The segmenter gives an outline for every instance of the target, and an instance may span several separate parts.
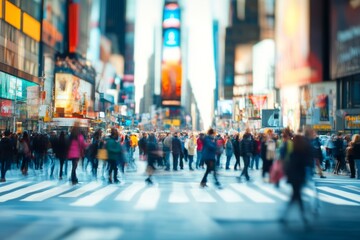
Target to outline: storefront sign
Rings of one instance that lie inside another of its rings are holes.
[[[360,115],[348,115],[346,116],[345,117],[345,129],[360,129]]]
[[[0,116],[3,117],[11,117],[12,113],[12,101],[10,100],[0,100]]]

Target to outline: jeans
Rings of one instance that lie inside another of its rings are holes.
[[[238,166],[240,170],[241,167],[240,162],[240,155],[239,154],[235,154],[235,159],[236,161],[234,166],[234,170],[238,169],[237,168]]]
[[[170,170],[170,150],[166,150],[165,149],[164,154],[165,168],[166,166],[165,170]]]
[[[230,169],[230,161],[232,157],[232,155],[227,155],[226,158],[227,156],[226,165],[226,169]]]
[[[10,162],[12,162],[8,159],[6,160],[2,160],[1,163],[1,179],[5,179],[6,172],[9,168],[10,166]]]
[[[360,159],[355,159],[356,173],[356,178],[359,179],[360,179]]]
[[[204,162],[203,164],[202,157],[202,151],[197,151],[197,154],[196,167],[197,168],[201,166],[203,166]]]
[[[243,157],[244,163],[244,167],[242,172],[240,176],[241,178],[241,176],[245,176],[246,180],[249,180],[250,179],[248,173],[248,169],[250,161],[251,155],[252,154],[245,154]]]
[[[192,166],[193,160],[194,155],[188,155],[189,163],[189,169],[192,170],[193,170]]]
[[[71,159],[72,163],[71,178],[72,183],[74,184],[78,183],[78,180],[76,174],[76,170],[78,165],[79,159],[77,158],[73,158],[75,159]]]
[[[178,163],[180,154],[174,153],[172,154],[173,158],[173,170],[177,171]]]
[[[217,178],[217,174],[215,164],[215,160],[206,160],[205,162],[207,167],[206,170],[206,171],[201,181],[201,183],[206,183],[207,181],[207,177],[210,172],[213,171],[215,183],[218,184],[219,182]]]
[[[257,171],[259,168],[259,162],[260,156],[259,154],[255,154],[255,156],[254,154],[251,160],[250,167],[252,170],[255,162],[255,167]]]

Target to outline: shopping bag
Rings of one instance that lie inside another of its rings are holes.
[[[273,183],[278,183],[284,175],[283,165],[282,161],[278,160],[274,162],[270,170],[270,182]]]
[[[106,149],[104,148],[100,148],[100,150],[99,148],[97,152],[97,156],[96,158],[100,160],[107,160],[108,158],[108,153]]]

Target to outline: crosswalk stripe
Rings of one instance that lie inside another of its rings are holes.
[[[110,185],[96,191],[92,193],[91,194],[79,199],[75,202],[69,205],[74,206],[90,207],[94,206],[100,202],[104,199],[109,195],[116,191],[118,189],[116,186]]]
[[[155,187],[151,187],[147,189],[141,194],[141,195],[135,207],[136,210],[154,210],[156,207],[160,198],[160,192],[159,188]]]
[[[144,182],[135,182],[133,183],[119,194],[115,199],[115,200],[120,201],[131,201],[131,200],[135,195],[138,192],[146,186]]]
[[[54,185],[56,183],[48,181],[45,181],[40,183],[26,187],[15,191],[1,196],[0,198],[0,202],[4,202],[10,200],[23,196],[32,192],[38,191],[42,189],[47,188]]]
[[[103,184],[96,182],[92,182],[88,184],[79,188],[71,192],[61,195],[59,196],[62,197],[72,197],[70,198],[78,197],[83,194],[90,191],[94,190]]]
[[[230,184],[230,186],[237,191],[241,193],[255,202],[262,203],[275,203],[275,201],[274,200],[259,192],[247,186],[238,184],[237,183],[234,183]]]
[[[360,202],[360,195],[352,193],[347,192],[345,191],[334,189],[327,187],[318,187],[318,189],[341,196],[355,201]]]
[[[349,185],[347,186],[345,186],[343,187],[357,192],[360,192],[360,188],[355,186]]]
[[[203,189],[190,189],[192,195],[197,202],[212,203],[217,201],[205,190]]]
[[[324,202],[325,202],[337,205],[344,205],[355,206],[359,206],[360,204],[352,202],[336,197],[331,196],[326,194],[320,193],[318,193],[318,196],[320,200]],[[317,194],[314,192],[315,191],[308,188],[306,188],[303,190],[305,194],[309,195],[309,196],[314,198],[317,197]]]
[[[172,188],[172,192],[170,193],[169,200],[168,198],[169,203],[185,203],[189,202],[189,198],[187,196],[185,192],[184,185],[183,183],[174,182]]]
[[[28,202],[37,201],[42,201],[60,194],[71,189],[73,187],[68,184],[63,184],[63,185],[47,190],[46,191],[34,194],[26,198],[21,200],[22,201],[30,201]]]
[[[282,200],[287,201],[289,200],[289,196],[282,193],[266,185],[263,185],[259,183],[254,183],[254,185],[255,185],[262,190]]]
[[[0,187],[0,193],[3,192],[4,192],[20,187],[29,183],[29,182],[24,181],[21,181],[13,183]]]
[[[232,203],[243,202],[244,200],[235,192],[229,189],[222,189],[220,190],[215,190],[215,191],[225,202]]]

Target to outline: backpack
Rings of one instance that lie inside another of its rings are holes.
[[[267,147],[266,150],[266,158],[267,160],[271,160],[275,159],[276,145],[275,141],[271,139],[266,142]]]

